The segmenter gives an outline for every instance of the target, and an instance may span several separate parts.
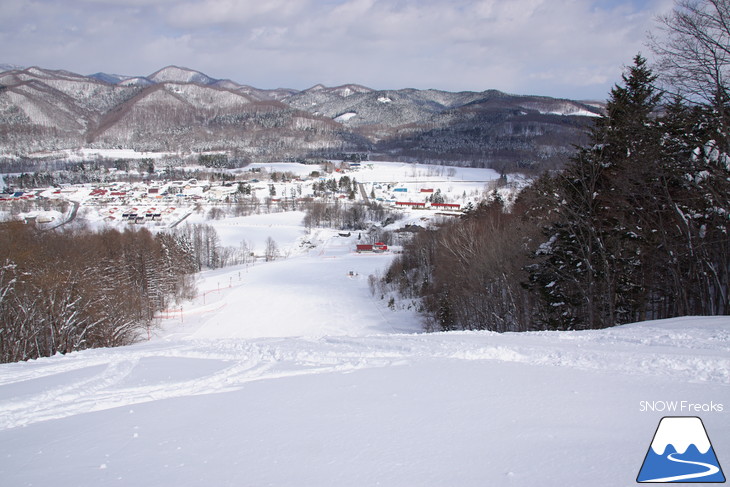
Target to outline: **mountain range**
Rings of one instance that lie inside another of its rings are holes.
[[[153,151],[194,151],[225,150],[240,160],[290,160],[358,153],[378,158],[489,167],[505,170],[533,167],[550,168],[560,164],[582,142],[593,117],[602,113],[600,104],[537,96],[512,95],[494,90],[479,92],[453,92],[415,89],[377,90],[354,84],[332,87],[317,85],[305,90],[284,89],[261,89],[228,80],[215,79],[199,71],[171,65],[146,76],[127,76],[104,73],[82,75],[62,70],[0,65],[0,157],[15,159],[43,151],[83,147],[124,148]]]

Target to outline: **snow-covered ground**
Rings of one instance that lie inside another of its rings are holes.
[[[302,227],[281,226],[256,228],[246,234],[253,237],[252,248],[262,248],[264,235],[283,235],[289,232],[297,239],[291,244],[279,239],[281,251],[290,256],[272,262],[246,266],[230,267],[205,273],[205,277],[199,285],[199,298],[182,306],[182,317],[179,310],[171,310],[172,324],[164,323],[164,329],[179,336],[189,334],[191,338],[206,338],[218,339],[305,336],[314,337],[343,335],[356,336],[387,333],[420,331],[419,321],[414,309],[395,312],[388,308],[386,303],[371,294],[367,277],[377,269],[384,267],[393,256],[386,254],[359,254],[354,252],[358,233],[353,231],[349,237],[340,237],[336,231],[318,228],[305,236],[297,236],[293,229],[304,235]],[[257,215],[241,219],[258,221]],[[282,218],[292,213],[271,214]]]
[[[170,311],[148,341],[124,348],[91,350],[0,367],[0,483],[4,486],[56,485],[67,486],[383,486],[612,486],[633,484],[660,418],[667,415],[701,416],[722,466],[730,464],[730,317],[686,318],[630,325],[600,331],[505,334],[478,332],[423,334],[414,309],[391,310],[381,298],[370,294],[367,275],[385,267],[392,256],[352,253],[357,236],[339,237],[335,231],[317,230],[307,235],[291,221],[280,221],[280,247],[292,249],[289,259],[210,271],[201,275],[198,298]],[[658,404],[677,400],[678,411],[647,411],[647,403]],[[229,224],[266,231],[267,222],[250,219]],[[223,239],[235,239],[233,228]]]
[[[634,324],[601,331],[500,334],[481,332],[422,334],[420,319],[410,302],[392,308],[378,293],[371,293],[368,276],[384,270],[393,254],[355,254],[358,231],[346,237],[331,229],[304,230],[301,211],[212,220],[224,246],[239,246],[241,242],[260,255],[269,236],[278,244],[279,259],[201,273],[198,297],[166,311],[147,339],[131,347],[85,351],[0,367],[0,485],[118,486],[487,486],[610,486],[633,485],[661,416],[701,416],[721,465],[730,466],[730,317],[688,318]],[[387,163],[359,169],[354,177],[367,184],[396,182],[415,193],[421,184],[437,188],[454,197],[497,176],[484,170],[434,168]],[[312,166],[291,165],[274,169],[309,172]],[[413,211],[400,224],[425,218],[424,212]],[[205,222],[204,213],[193,213],[185,222]]]
[[[454,212],[479,203],[495,190],[500,175],[492,169],[453,167],[378,161],[362,163],[360,167],[344,168],[327,175],[321,166],[296,163],[259,163],[227,171],[247,187],[259,202],[260,220],[268,220],[268,213],[291,209],[290,200],[298,200],[300,209],[310,199],[332,203],[337,199],[344,205],[349,204],[349,190],[315,197],[313,185],[329,180],[339,181],[344,175],[360,183],[353,195],[356,201],[374,198],[387,206],[408,213],[411,209],[400,206],[396,202],[429,204],[429,210],[420,214],[429,218],[445,208],[430,207],[433,197],[438,194],[440,201],[453,206],[447,210]],[[176,181],[131,182],[113,181],[117,177],[123,179],[126,173],[114,170],[105,182],[28,189],[3,199],[20,201],[30,199],[28,203],[49,201],[57,203],[61,201],[78,205],[78,219],[94,228],[105,227],[125,228],[143,225],[154,230],[174,227],[182,222],[207,223],[208,213],[215,205],[221,213],[235,205],[238,184],[191,179]],[[0,212],[0,221],[16,218],[35,218],[62,221],[59,214],[33,209],[14,215],[5,206]],[[523,176],[510,174],[507,178],[509,183],[497,189],[504,201],[509,203],[526,181]],[[233,230],[232,237],[239,239],[241,219],[229,219],[214,225]],[[269,179],[272,173],[291,173],[295,180]],[[66,151],[58,154],[72,161],[72,152]],[[111,157],[114,151],[100,151],[99,156]],[[279,226],[278,222],[263,221],[264,225]],[[136,159],[147,153],[134,153]],[[311,176],[315,172],[323,172],[318,176]],[[232,246],[241,244],[237,239]],[[4,183],[0,177],[0,190]]]
[[[269,237],[275,241],[282,255],[290,254],[301,249],[301,242],[306,236],[302,223],[305,213],[300,210],[267,214],[257,214],[241,217],[233,217],[220,220],[206,220],[204,215],[196,214],[187,219],[185,223],[206,223],[214,227],[220,239],[221,246],[238,247],[244,241],[250,249],[260,254],[264,251],[266,241]]]

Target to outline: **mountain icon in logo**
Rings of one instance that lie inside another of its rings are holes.
[[[665,417],[661,419],[636,480],[640,483],[686,482],[693,483],[724,483],[726,480],[703,424],[699,417]]]

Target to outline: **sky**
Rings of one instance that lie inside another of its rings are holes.
[[[429,88],[451,91],[478,91],[496,89],[510,93],[603,100],[637,52],[651,58],[646,33],[656,28],[656,16],[672,11],[674,0],[1,0],[0,5],[0,63],[66,70],[81,74],[101,72],[126,75],[149,75],[168,64],[190,68],[219,79],[227,79],[264,89],[283,87],[305,89],[319,83],[329,86],[356,83],[376,89]]]

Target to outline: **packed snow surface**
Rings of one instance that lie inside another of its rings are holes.
[[[217,223],[222,239],[230,243],[251,238],[257,241],[274,231],[282,254],[278,260],[205,272],[200,276],[198,297],[168,310],[146,340],[126,348],[89,350],[0,367],[0,483],[4,486],[268,486],[612,486],[633,484],[661,416],[701,416],[721,464],[730,466],[730,317],[684,318],[635,324],[597,331],[511,333],[469,332],[422,334],[414,304],[405,302],[392,309],[377,292],[371,294],[368,276],[384,269],[392,254],[356,254],[357,231],[346,237],[326,228],[307,232],[289,215],[270,220],[254,217]],[[665,409],[673,402],[679,405],[675,411]]]

